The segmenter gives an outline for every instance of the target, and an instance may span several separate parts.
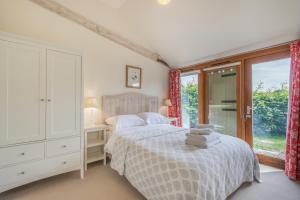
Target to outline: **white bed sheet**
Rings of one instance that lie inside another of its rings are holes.
[[[134,127],[113,134],[105,147],[106,151],[112,155],[111,166],[114,169],[121,175],[125,175],[129,182],[149,200],[180,200],[223,200],[240,186],[243,182],[251,182],[255,179],[259,180],[259,167],[257,159],[253,151],[247,143],[237,138],[229,136],[222,135],[220,143],[209,149],[200,149],[196,147],[185,144],[185,140],[187,129],[180,128],[169,125],[148,125],[150,126]]]

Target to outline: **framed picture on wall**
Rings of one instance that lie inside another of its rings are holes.
[[[132,66],[126,65],[126,87],[129,88],[135,88],[139,89],[141,88],[142,74],[142,69],[139,67]]]

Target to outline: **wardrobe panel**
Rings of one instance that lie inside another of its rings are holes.
[[[52,50],[48,50],[47,53],[47,122],[47,138],[59,137],[63,137],[72,135],[76,135],[80,134],[80,111],[81,73],[81,57],[79,56]]]
[[[1,42],[1,49],[1,85],[1,123],[3,127],[0,134],[1,139],[0,144],[12,144],[16,143],[40,140],[45,138],[45,106],[46,86],[45,49],[11,42]]]

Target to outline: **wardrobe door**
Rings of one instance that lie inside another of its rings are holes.
[[[45,49],[11,42],[0,41],[0,145],[12,144],[16,143],[40,140],[45,139],[45,113],[46,81],[46,70]]]
[[[75,135],[80,135],[80,122],[81,81],[81,57],[79,56],[57,51],[51,50],[47,50],[47,126],[47,138],[56,138]]]

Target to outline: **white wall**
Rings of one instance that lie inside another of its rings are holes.
[[[0,30],[17,34],[29,37],[58,45],[62,47],[69,48],[82,51],[83,55],[84,73],[84,82],[85,96],[95,96],[100,100],[102,95],[112,94],[116,94],[133,91],[158,96],[161,100],[167,96],[168,86],[168,69],[165,67],[151,60],[137,54],[106,39],[84,28],[34,4],[27,0],[0,0]],[[129,89],[125,88],[125,65],[127,64],[142,67],[143,71],[142,90],[134,89]],[[99,121],[101,117],[100,111],[97,115]]]

